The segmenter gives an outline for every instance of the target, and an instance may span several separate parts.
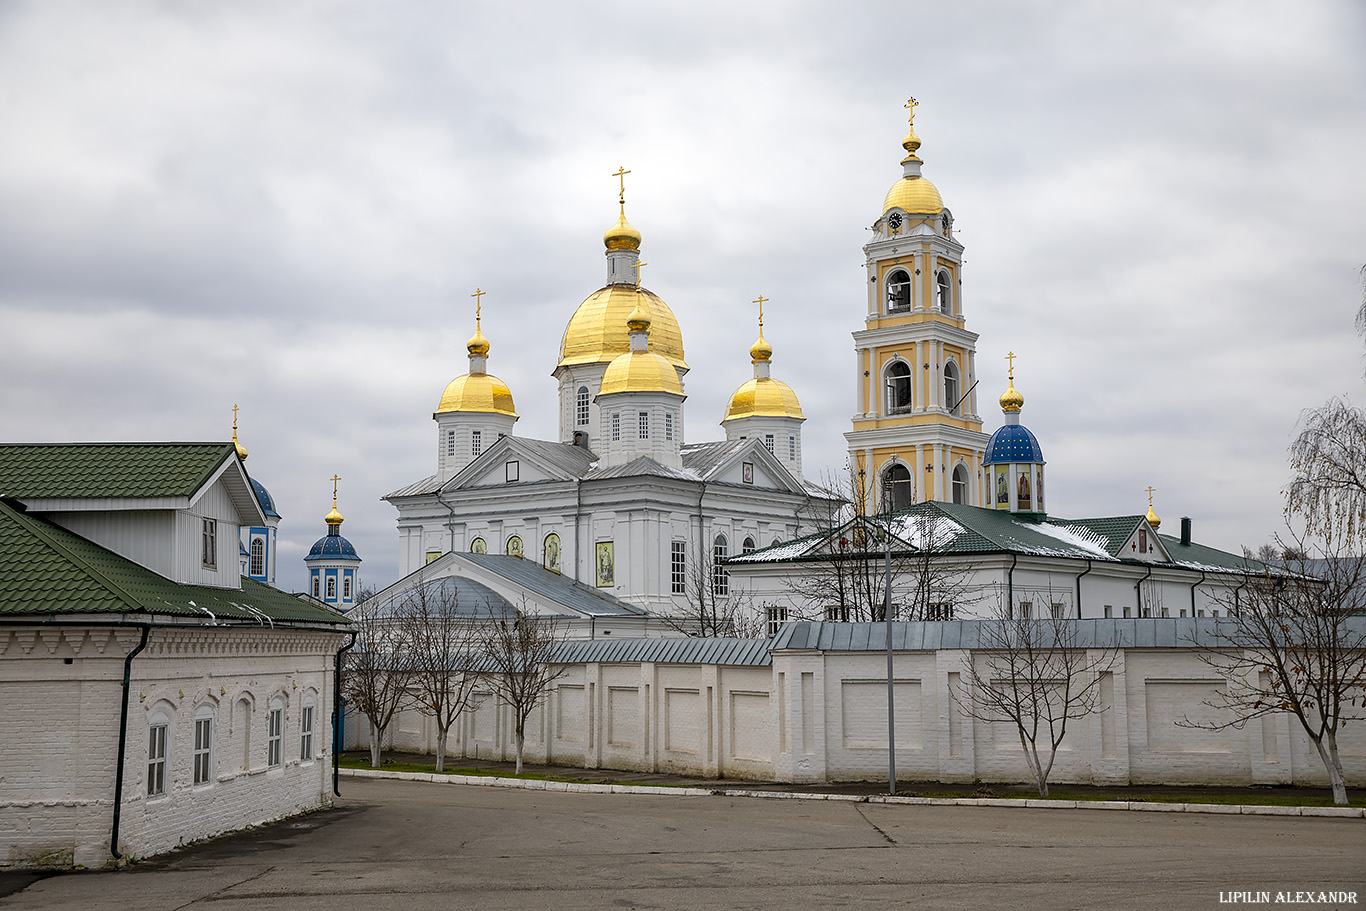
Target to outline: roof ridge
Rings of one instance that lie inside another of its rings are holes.
[[[61,542],[50,532],[47,523],[13,509],[0,501],[0,507],[5,509],[52,549],[103,585],[133,610],[147,610],[140,601]],[[82,537],[65,529],[67,533],[77,537]],[[92,546],[101,547],[94,542],[89,542]]]

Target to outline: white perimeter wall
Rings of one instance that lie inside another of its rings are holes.
[[[882,652],[775,652],[772,667],[641,664],[571,664],[527,724],[525,757],[528,762],[627,770],[668,771],[704,777],[810,782],[887,778],[886,658]],[[1216,733],[1189,727],[1184,722],[1221,722],[1225,716],[1204,704],[1223,684],[1190,649],[1126,649],[1100,682],[1101,704],[1091,717],[1071,722],[1049,781],[1064,783],[1228,785],[1273,784],[1327,785],[1327,776],[1315,749],[1289,715],[1275,715]],[[1031,780],[1014,726],[976,721],[963,714],[965,650],[897,653],[894,664],[898,778],[956,782]],[[516,752],[508,710],[488,697],[476,711],[463,714],[450,734],[449,755],[511,760]],[[402,712],[386,733],[385,747],[432,753],[437,739],[432,721],[413,710]],[[1350,724],[1340,733],[1339,746],[1349,786],[1366,786],[1366,727]],[[369,745],[369,729],[364,718],[351,714],[347,718],[349,746]]]

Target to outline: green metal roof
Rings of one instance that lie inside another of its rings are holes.
[[[142,498],[189,497],[200,489],[235,451],[231,443],[93,443],[29,444],[0,444],[0,496],[24,499],[87,498]]]
[[[330,610],[243,577],[240,590],[177,583],[58,526],[26,514],[9,503],[0,500],[0,616],[11,617],[86,614],[152,614],[238,622],[346,624],[345,618]]]

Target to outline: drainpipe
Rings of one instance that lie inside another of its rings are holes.
[[[1190,596],[1191,602],[1191,616],[1193,619],[1196,615],[1196,610],[1195,589],[1201,584],[1203,584],[1206,578],[1206,572],[1201,569],[1201,578],[1191,586]]]
[[[438,502],[448,510],[448,521],[447,523],[449,540],[448,547],[448,552],[454,552],[454,510],[452,506],[445,501],[442,497],[440,489],[438,489],[436,495]]]
[[[352,631],[350,640],[338,650],[335,657],[334,670],[334,739],[333,762],[333,796],[340,796],[339,787],[339,762],[344,744],[344,716],[342,694],[342,670],[344,654],[354,646],[359,631]]]
[[[1081,578],[1092,571],[1092,560],[1087,558],[1087,569],[1076,577],[1076,591],[1077,613],[1077,619],[1082,619],[1082,593]]]
[[[699,587],[712,585],[711,580],[700,577],[701,570],[706,564],[707,543],[705,540],[703,502],[705,496],[706,482],[701,480],[697,509],[699,551],[698,555]],[[705,622],[707,591],[699,589],[698,594],[699,615]],[[713,566],[713,574],[717,571],[717,567]]]
[[[1147,570],[1147,574],[1135,583],[1135,592],[1137,611],[1140,618],[1142,617],[1142,612],[1143,606],[1141,592],[1141,584],[1151,577],[1153,568],[1150,564]]]
[[[580,548],[580,533],[582,500],[581,499],[581,478],[575,478],[576,508],[574,526],[574,544],[575,562],[573,579],[580,582],[579,575],[581,557]]]
[[[1012,554],[1012,563],[1008,573],[1008,583],[1007,606],[1008,610],[1006,619],[1013,617],[1013,576],[1018,560],[1018,554]]]
[[[110,846],[113,857],[118,861],[125,858],[118,848],[125,765],[125,754],[128,714],[128,706],[132,661],[146,646],[150,631],[150,624],[141,624],[141,637],[137,646],[126,655],[124,664],[120,728],[117,759],[112,828]]]

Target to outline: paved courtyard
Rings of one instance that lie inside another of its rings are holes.
[[[1366,906],[1366,824],[1361,820],[1105,811],[907,806],[824,801],[564,793],[351,778],[336,809],[192,848],[118,872],[47,877],[0,901],[8,909],[101,909],[255,911],[268,906],[300,911],[382,911],[389,908],[571,909],[692,909],[921,908],[1178,909],[1219,907],[1221,891],[1349,890]]]

